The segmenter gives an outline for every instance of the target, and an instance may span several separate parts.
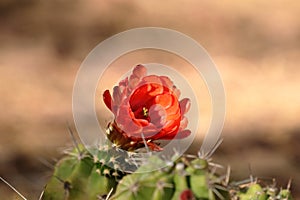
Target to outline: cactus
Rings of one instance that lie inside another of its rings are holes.
[[[70,152],[57,163],[54,172],[45,189],[42,199],[46,200],[53,199],[68,199],[72,200],[89,199],[135,200],[141,199],[148,200],[210,200],[225,199],[248,200],[293,200],[289,188],[285,189],[277,189],[274,184],[268,184],[264,186],[257,181],[252,181],[237,183],[228,183],[229,174],[218,175],[215,170],[221,166],[212,163],[209,159],[200,158],[195,156],[182,156],[177,160],[173,162],[167,161],[156,156],[152,156],[141,166],[132,173],[128,170],[126,174],[123,169],[132,169],[130,164],[121,158],[112,157],[113,153],[120,153],[120,151],[113,148],[95,149],[91,153],[82,147],[79,150],[76,148]],[[168,166],[152,172],[153,166],[163,162],[168,162]]]
[[[114,191],[118,182],[126,173],[123,171],[109,167],[114,165],[117,169],[117,163],[120,162],[117,158],[112,157],[114,149],[113,147],[108,151],[106,149],[94,149],[93,155],[81,146],[69,152],[56,164],[54,172],[45,189],[42,199],[48,200],[53,199],[76,199],[97,199],[106,198],[107,195]]]
[[[241,193],[238,195],[240,199],[241,200],[248,200],[252,199],[263,200],[267,199],[267,196],[263,189],[259,184],[255,183],[253,184],[252,184],[248,187],[246,192],[245,193]]]
[[[181,199],[185,199],[184,196],[189,196],[188,199],[215,199],[219,196],[222,197],[220,190],[223,180],[219,178],[212,172],[212,168],[209,165],[208,161],[203,159],[197,158],[191,161],[184,157],[162,169],[152,172],[144,173],[140,173],[148,170],[147,169],[151,169],[151,165],[155,165],[155,163],[164,162],[163,160],[157,157],[152,157],[152,159],[134,173],[126,176],[118,184],[116,192],[112,197],[112,199],[118,199],[122,200],[129,199],[133,200],[138,199],[161,200],[170,199],[174,200]],[[216,185],[220,186],[218,190]],[[228,194],[224,188],[225,193]]]

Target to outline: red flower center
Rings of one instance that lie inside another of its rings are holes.
[[[177,97],[174,94],[169,88],[157,83],[148,83],[139,87],[135,90],[131,96],[129,101],[130,107],[136,119],[141,119],[146,120],[150,123],[154,124],[158,127],[162,125],[165,125],[163,129],[168,133],[175,132],[178,130],[180,124],[181,116],[180,108]],[[139,123],[140,125],[145,126],[148,124],[146,123]],[[167,121],[169,123],[164,123]]]

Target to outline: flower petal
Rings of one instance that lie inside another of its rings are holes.
[[[188,123],[188,119],[185,117],[183,117],[180,122],[180,124],[179,131],[183,130],[187,127]]]
[[[177,132],[179,127],[179,122],[178,124],[176,120],[170,119],[172,120],[167,120],[166,123],[163,128],[161,132],[155,136],[155,139],[172,139],[174,137]]]
[[[173,91],[175,95],[177,98],[178,99],[179,99],[181,94],[180,90],[175,87],[177,86],[173,86]]]
[[[115,86],[113,89],[113,94],[114,104],[116,105],[120,105],[121,101],[121,92],[119,86]]]
[[[140,64],[136,66],[133,70],[133,75],[134,75],[138,78],[140,79],[144,77],[144,75],[145,77],[147,73],[147,69],[142,65]]]
[[[134,137],[141,138],[140,134],[142,130],[142,127],[137,125],[138,124],[135,124],[132,120],[128,120],[128,121],[124,127],[123,127],[122,131],[124,131],[128,137]]]
[[[174,95],[169,93],[163,93],[165,94],[157,95],[155,98],[153,104],[158,104],[162,106],[166,111],[168,116],[175,115],[181,114],[180,113],[179,105],[178,101]]]
[[[170,89],[171,91],[172,89],[174,84],[173,83],[167,76],[160,76],[160,79],[163,85],[164,86]]]
[[[158,127],[155,126],[155,125],[151,123],[147,126],[143,127],[142,134],[143,132],[144,136],[148,141],[148,139],[152,139],[153,137],[154,136],[160,132],[160,128],[159,130]]]
[[[147,142],[148,147],[153,151],[161,151],[164,149],[162,148],[158,145],[153,142],[149,141],[151,142]]]
[[[139,82],[140,82],[140,78],[134,75],[131,75],[129,79],[128,86],[130,90],[131,91],[136,88]]]
[[[161,95],[157,95],[155,98],[153,103],[155,104],[153,105],[159,105],[165,109],[165,110],[169,108],[173,105],[173,99],[171,95],[167,94],[159,94]]]
[[[147,84],[143,85],[134,90],[133,94],[130,97],[130,104],[133,111],[134,112],[140,108],[143,107],[147,106],[149,103],[152,104],[152,99],[159,94],[163,93],[163,88],[156,84]]]
[[[191,104],[190,99],[186,98],[185,98],[181,100],[180,103],[181,114],[182,116],[189,111]]]
[[[144,119],[133,119],[134,122],[140,126],[145,127],[143,126],[148,126],[150,124],[148,120]]]
[[[124,91],[124,89],[125,91],[128,86],[128,77],[125,78],[125,79],[119,82],[119,85],[121,93],[125,92]]]
[[[157,104],[152,106],[151,106],[149,110],[149,112],[150,122],[156,126],[158,128],[162,128],[166,122],[167,114],[165,110],[161,105]]]
[[[142,126],[139,125],[134,122],[132,115],[128,109],[128,107],[126,106],[120,106],[120,109],[118,114],[116,118],[116,122],[119,128],[129,137],[133,137],[138,136],[142,129]]]
[[[159,139],[165,140],[180,139],[182,139],[188,137],[191,133],[191,131],[189,130],[185,130],[181,131],[173,132],[172,133],[164,135],[164,136]]]
[[[162,86],[162,83],[160,77],[155,75],[151,75],[143,77],[142,81],[141,82],[142,86],[144,84],[157,84],[161,86]]]
[[[184,131],[179,131],[176,135],[174,139],[182,139],[188,137],[191,133],[191,131],[189,130],[182,130]]]
[[[105,90],[105,92],[103,94],[103,100],[106,106],[111,110],[112,110],[112,98],[110,93],[109,90]]]

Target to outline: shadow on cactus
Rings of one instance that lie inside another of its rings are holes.
[[[158,140],[179,140],[187,137],[192,133],[187,129],[188,119],[184,116],[189,110],[191,102],[187,97],[180,100],[180,91],[167,76],[148,75],[145,66],[139,65],[132,70],[132,74],[114,87],[112,95],[107,89],[103,94],[103,99],[107,107],[114,115],[114,120],[108,124],[106,132],[107,136],[107,145],[96,148],[86,149],[74,140],[75,148],[67,151],[65,156],[56,164],[53,175],[46,186],[42,199],[47,200],[53,199],[78,200],[83,199],[144,200],[214,200],[221,199],[260,200],[292,199],[289,188],[279,190],[274,183],[263,185],[259,179],[251,179],[238,182],[230,181],[230,169],[212,162],[211,156],[220,143],[218,143],[212,151],[204,155],[198,152],[198,156],[190,155],[174,155],[171,159],[155,155],[151,152],[162,151],[164,147],[159,144]],[[137,159],[130,160],[132,154],[139,153],[141,149],[146,151],[149,156],[137,164]],[[159,165],[165,167],[152,171]]]

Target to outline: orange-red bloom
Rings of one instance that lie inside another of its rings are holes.
[[[137,65],[133,70],[132,75],[121,81],[118,86],[115,86],[113,90],[113,98],[108,90],[104,91],[103,98],[106,105],[113,113],[115,117],[114,123],[109,124],[108,138],[114,143],[125,150],[132,150],[145,146],[145,141],[152,150],[161,150],[161,148],[152,141],[159,140],[167,140],[184,138],[190,135],[190,130],[184,130],[187,126],[188,122],[187,118],[183,115],[190,109],[190,100],[186,98],[179,101],[180,92],[169,78],[165,76],[147,75],[147,71],[145,67],[141,65]]]

